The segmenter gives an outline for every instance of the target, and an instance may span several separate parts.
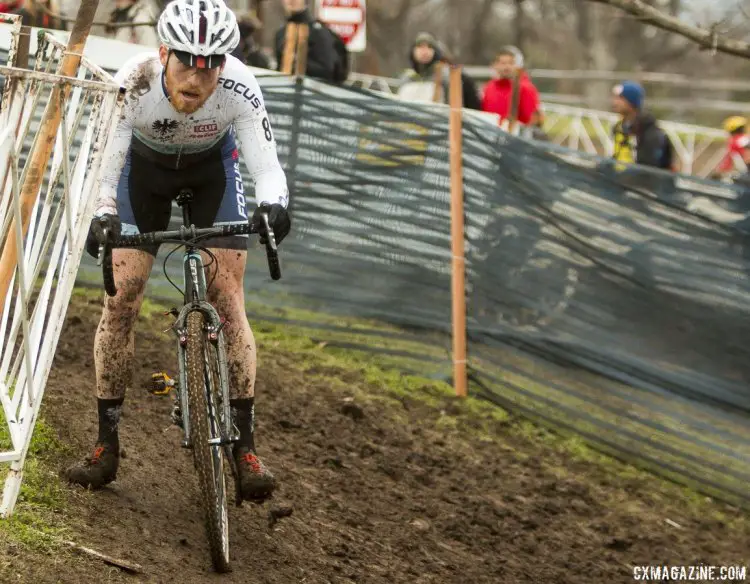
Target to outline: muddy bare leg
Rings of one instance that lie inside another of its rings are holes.
[[[124,399],[126,389],[132,384],[132,364],[134,352],[134,325],[141,307],[143,295],[153,262],[153,257],[145,252],[134,250],[115,249],[113,253],[113,270],[118,291],[115,297],[105,296],[104,308],[96,334],[94,349],[97,387],[97,397],[101,399]]]
[[[218,273],[214,272],[215,263],[209,271],[207,297],[227,323],[223,330],[226,342],[232,416],[240,432],[240,437],[233,450],[239,473],[240,490],[244,499],[259,502],[271,496],[276,486],[275,478],[256,454],[254,434],[255,408],[256,347],[254,337],[245,314],[243,281],[247,252],[243,251],[212,249],[218,261]]]
[[[245,313],[243,282],[247,252],[234,250],[212,249],[218,260],[219,272],[215,275],[214,266],[210,267],[207,275],[209,287],[207,293],[208,300],[217,310],[220,316],[228,322],[223,330],[227,348],[227,358],[229,374],[230,398],[253,398],[256,373],[256,348],[255,339]]]
[[[118,425],[125,393],[132,380],[132,363],[134,347],[133,327],[139,311],[146,282],[154,259],[144,252],[129,250],[113,250],[113,270],[118,292],[115,297],[105,296],[105,305],[97,332],[94,349],[97,381],[97,398],[99,426],[99,433],[93,453],[82,462],[67,469],[67,477],[70,482],[89,488],[99,488],[115,480],[119,464],[119,446]]]

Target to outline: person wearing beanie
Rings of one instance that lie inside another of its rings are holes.
[[[613,109],[620,117],[613,128],[614,146],[613,158],[620,163],[630,164],[634,163],[669,170],[673,170],[674,154],[672,145],[665,133],[659,127],[654,116],[644,111],[645,92],[642,86],[635,82],[627,81],[614,87],[613,92]]]
[[[430,33],[423,32],[418,34],[412,47],[409,56],[411,67],[403,72],[400,77],[401,85],[398,94],[401,98],[419,101],[435,101],[436,93],[439,100],[445,103],[449,103],[450,59],[445,47]],[[475,82],[467,75],[462,73],[462,82],[463,104],[465,108],[478,110],[482,108]],[[437,74],[440,78],[440,87],[436,88],[435,84]]]

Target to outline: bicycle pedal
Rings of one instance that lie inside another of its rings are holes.
[[[167,396],[177,385],[176,381],[170,377],[164,372],[160,372],[156,373],[153,373],[151,377],[151,384],[148,388],[149,393],[158,396]]]

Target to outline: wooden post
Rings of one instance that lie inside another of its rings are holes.
[[[303,24],[298,27],[296,52],[295,64],[296,62],[295,73],[296,76],[304,76],[306,73],[308,54],[309,42],[309,24]]]
[[[298,34],[298,23],[287,23],[284,48],[281,66],[281,72],[286,75],[292,75],[293,71],[292,72],[296,50],[296,46]]]
[[[304,76],[306,72],[309,40],[309,26],[306,24],[288,23],[286,29],[284,50],[282,60],[281,72],[288,75]]]
[[[462,120],[463,92],[460,66],[451,66],[450,75],[450,125],[451,211],[452,273],[452,323],[453,345],[453,378],[456,395],[460,397],[467,397],[466,308],[464,233],[464,201],[462,159]]]
[[[40,126],[38,139],[28,162],[28,172],[20,192],[20,200],[23,236],[27,234],[32,210],[38,196],[55,142],[61,119],[61,108],[69,92],[69,87],[55,85],[53,89]],[[60,75],[71,77],[76,76],[82,55],[98,5],[99,0],[82,0],[61,66]],[[13,217],[0,258],[0,307],[4,306],[10,284],[11,277],[19,259],[15,233],[16,225]]]
[[[434,77],[434,88],[432,101],[435,103],[444,103],[444,76],[443,69],[445,65],[444,61],[439,61],[435,64]]]

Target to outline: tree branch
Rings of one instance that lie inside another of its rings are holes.
[[[642,22],[675,33],[692,40],[705,48],[750,59],[750,43],[742,41],[724,38],[717,33],[715,26],[708,29],[694,26],[686,23],[678,18],[667,14],[641,0],[589,0],[587,1],[613,6],[637,18]]]

